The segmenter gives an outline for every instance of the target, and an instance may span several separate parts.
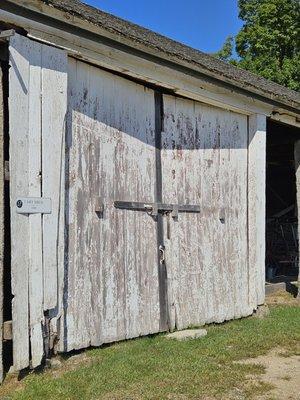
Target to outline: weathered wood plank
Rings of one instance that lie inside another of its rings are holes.
[[[169,236],[166,221],[165,226],[166,259],[169,285],[169,297],[171,327],[184,328],[188,326],[212,322],[219,322],[244,315],[249,315],[248,298],[247,249],[247,117],[191,101],[164,95],[164,125],[162,153],[163,183],[163,201],[184,204],[200,204],[201,214],[180,214],[177,222],[169,217]]]
[[[12,290],[14,295],[13,304],[14,365],[17,370],[27,367],[29,363],[29,336],[31,341],[31,364],[33,368],[39,365],[44,353],[42,326],[44,319],[43,311],[58,306],[58,295],[62,296],[62,290],[58,294],[58,280],[61,288],[63,271],[64,243],[64,205],[61,213],[61,203],[64,204],[64,159],[65,119],[67,99],[67,57],[63,51],[32,41],[27,38],[17,35],[11,40],[10,61],[11,65],[10,76],[10,148],[12,231]],[[39,197],[43,196],[52,198],[53,213],[43,217],[39,214],[22,215],[15,213],[15,198],[20,195],[24,196]],[[58,275],[58,265],[61,271]]]
[[[28,56],[31,51],[31,43],[28,39],[18,35],[14,35],[10,41],[10,54],[9,89],[9,102],[10,150],[10,194],[11,216],[11,261],[12,283],[12,293],[14,297],[12,301],[13,335],[13,357],[14,367],[17,371],[29,366],[29,324],[28,301],[29,248],[28,244],[29,236],[29,232],[28,215],[16,214],[16,200],[17,196],[29,196],[29,164],[28,160],[29,148],[29,82],[30,70]]]
[[[31,366],[34,368],[40,365],[44,352],[42,327],[43,319],[43,273],[42,250],[42,219],[41,214],[31,214],[28,216],[29,230],[29,309],[30,331],[31,353]],[[32,41],[29,57],[30,63],[29,94],[29,110],[28,133],[29,173],[28,174],[29,197],[41,197],[41,138],[42,134],[41,129],[41,82],[42,72],[41,67],[42,57],[42,45]]]
[[[62,276],[58,272],[58,268],[63,270],[64,246],[64,208],[62,209],[64,202],[64,151],[65,129],[67,106],[67,56],[66,52],[43,44],[42,49],[42,169],[43,173],[42,186],[42,196],[52,198],[52,214],[43,215],[43,260],[44,282],[44,310],[50,310],[58,307],[58,276]]]
[[[300,140],[299,140],[295,142],[294,149],[295,172],[296,176],[296,197],[297,205],[298,225],[298,237],[300,237],[299,232],[300,234],[300,225],[299,221],[300,215]],[[299,268],[298,282],[300,285],[300,268]],[[300,299],[300,288],[298,291],[298,296]],[[300,267],[300,259],[299,261],[299,265]]]
[[[249,248],[249,305],[254,309],[259,305],[263,304],[265,297],[265,187],[266,179],[265,175],[266,167],[266,117],[263,115],[256,114],[249,117],[248,174],[248,200]]]
[[[4,181],[5,177],[4,166],[4,106],[3,81],[2,68],[0,62],[0,384],[3,380],[3,354],[2,350],[3,336],[3,295],[4,297],[3,288],[4,261]]]
[[[154,97],[153,91],[78,61],[70,60],[69,85],[70,111],[67,137],[67,152],[69,160],[67,201],[68,207],[68,275],[66,320],[67,350],[153,333],[159,331],[159,310],[156,235],[156,222],[146,213],[116,209],[113,204],[115,200],[121,200],[153,202],[155,181]],[[104,206],[103,216],[96,214],[95,209],[99,197]]]
[[[224,223],[220,221],[223,228],[222,236],[220,238],[220,263],[223,269],[223,277],[220,282],[221,286],[223,281],[226,297],[226,301],[224,302],[226,313],[226,320],[233,318],[240,318],[251,314],[253,310],[249,308],[248,299],[248,289],[249,285],[248,278],[248,203],[248,129],[246,117],[231,112],[227,114],[224,124],[220,123],[219,127],[220,137],[220,195],[219,204],[220,212],[219,219],[224,218]],[[229,307],[225,306],[226,302],[230,303],[232,312]]]

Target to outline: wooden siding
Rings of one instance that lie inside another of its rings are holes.
[[[28,135],[29,117],[29,108],[28,95],[30,88],[29,83],[29,62],[26,56],[30,53],[30,43],[17,35],[10,41],[10,74],[9,78],[10,92],[9,103],[10,117],[10,184],[11,210],[15,210],[15,202],[17,197],[21,192],[24,197],[29,195]],[[12,211],[11,220],[11,261],[12,283],[12,294],[14,297],[12,301],[13,335],[13,351],[14,365],[17,370],[21,370],[29,365],[29,319],[28,310],[29,302],[28,295],[29,247],[29,229],[28,216],[17,214]],[[32,96],[38,96],[40,93],[32,93]],[[13,160],[17,162],[11,162]]]
[[[151,333],[159,332],[159,311],[156,232],[156,223],[152,217],[143,212],[115,209],[113,204],[115,200],[153,202],[155,187],[155,140],[154,95],[153,91],[78,61],[70,60],[69,67],[69,112],[67,142],[68,166],[67,222],[68,238],[68,277],[65,289],[67,300],[64,332],[68,350],[90,346]],[[104,205],[103,215],[96,213],[97,202]]]
[[[58,285],[61,285],[61,279],[59,279],[64,261],[64,196],[65,192],[64,175],[64,166],[65,162],[64,155],[65,132],[67,103],[67,70],[68,66],[66,53],[55,48],[47,46],[43,51],[42,64],[42,119],[42,196],[51,198],[52,202],[52,213],[43,215],[43,259],[44,281],[44,310],[48,310],[55,309],[58,304]]]
[[[3,82],[3,77],[2,73],[1,62],[0,63],[0,384],[3,379],[3,362],[2,358],[3,350],[3,309],[4,301],[3,303],[4,290],[3,283],[4,267],[4,105]]]
[[[265,166],[263,116],[247,116],[189,100],[161,94],[143,86],[72,58],[67,59],[66,53],[15,34],[10,43],[10,140],[12,264],[14,367],[18,369],[39,365],[44,354],[43,330],[47,333],[51,348],[58,338],[57,351],[68,351],[172,329],[223,321],[248,315],[263,301],[263,266],[264,247],[261,243],[263,234],[264,176]],[[157,219],[143,211],[115,209],[114,201],[153,203],[158,200],[167,203],[200,205],[201,213],[180,213],[177,219],[167,213]],[[19,215],[15,211],[16,196],[52,197],[52,214]],[[160,244],[165,245],[165,265],[158,265]],[[165,310],[167,314],[167,328],[163,323]]]
[[[178,220],[169,217],[169,237],[165,236],[171,327],[180,329],[193,325],[200,325],[211,322],[218,322],[251,314],[248,301],[247,220],[247,147],[248,142],[247,117],[242,115],[171,96],[164,96],[164,125],[162,151],[163,202],[179,204],[200,204],[201,214],[180,213]]]
[[[61,189],[61,149],[64,138],[64,128],[67,100],[66,84],[67,80],[66,70],[67,60],[65,52],[30,40],[17,34],[10,41],[9,111],[10,135],[10,183],[11,229],[12,291],[14,297],[12,303],[13,325],[13,352],[14,366],[18,371],[30,365],[34,368],[40,364],[44,353],[43,328],[44,324],[44,312],[48,312],[49,308],[55,308],[56,315],[58,303],[57,290],[58,270],[64,267],[60,256],[60,266],[58,262],[57,250],[62,246],[65,238],[58,236],[59,200]],[[16,214],[16,197],[39,197],[43,195],[52,198],[52,213],[46,216],[39,214]]]

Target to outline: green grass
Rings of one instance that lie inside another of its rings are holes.
[[[118,343],[106,348],[90,350],[86,353],[91,359],[90,363],[82,365],[71,371],[65,370],[30,375],[24,379],[21,388],[7,390],[4,383],[5,398],[0,390],[0,399],[27,400],[37,399],[74,400],[118,399],[127,400],[143,399],[147,400],[180,399],[227,399],[227,393],[241,392],[246,399],[270,389],[266,384],[249,384],[246,378],[248,374],[257,375],[264,373],[263,367],[255,364],[239,364],[234,361],[263,354],[274,347],[281,347],[294,354],[299,349],[300,333],[300,306],[276,306],[271,308],[270,316],[263,319],[250,318],[208,327],[208,335],[204,338],[192,341],[180,342],[165,339],[163,335]]]

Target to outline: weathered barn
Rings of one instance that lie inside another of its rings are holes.
[[[0,299],[3,311],[0,325],[3,338],[1,356],[6,369],[12,364],[16,370],[37,367],[51,352],[64,352],[159,332],[248,316],[264,302],[266,209],[270,216],[285,208],[295,211],[296,183],[294,152],[299,163],[299,94],[142,28],[72,0],[0,0],[1,85],[0,90],[0,164],[1,280]],[[272,193],[266,197],[266,170],[272,181]]]

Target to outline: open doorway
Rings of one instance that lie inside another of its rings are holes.
[[[292,282],[297,280],[298,276],[298,263],[299,259],[298,242],[298,223],[296,193],[296,178],[294,154],[294,150],[295,142],[300,140],[300,131],[298,128],[276,122],[269,120],[267,126],[267,150],[266,159],[267,163],[266,172],[266,280],[273,283],[282,282]]]

